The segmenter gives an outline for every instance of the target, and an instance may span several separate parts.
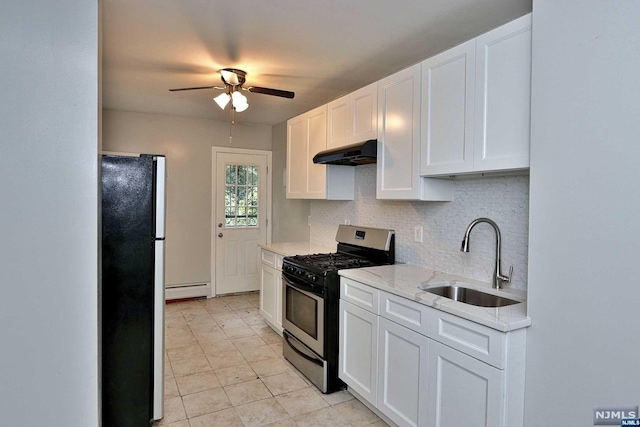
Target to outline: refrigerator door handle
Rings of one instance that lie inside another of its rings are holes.
[[[156,216],[156,226],[155,235],[157,239],[164,239],[165,235],[165,201],[166,195],[165,191],[166,171],[166,158],[162,156],[154,157],[156,168],[156,185],[155,189],[156,193],[156,204],[155,208]]]
[[[153,368],[153,420],[159,420],[163,418],[164,394],[164,319],[165,297],[164,274],[164,239],[155,241],[154,280],[154,317]]]

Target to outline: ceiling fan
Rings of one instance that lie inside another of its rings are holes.
[[[253,86],[243,87],[246,79],[246,72],[242,70],[233,68],[225,68],[220,70],[223,86],[207,86],[169,89],[169,91],[180,91],[191,90],[212,89],[225,90],[225,92],[214,99],[221,109],[224,109],[229,101],[232,101],[232,109],[238,112],[242,112],[248,108],[248,103],[246,97],[242,95],[241,90],[250,92],[275,96],[293,99],[295,95],[294,92],[276,89]]]

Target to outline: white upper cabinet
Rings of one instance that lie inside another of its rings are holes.
[[[316,199],[353,200],[355,176],[353,167],[345,166],[314,164],[313,157],[319,152],[326,150],[327,136],[327,104],[317,108],[291,119],[287,121],[287,152],[286,197],[296,199]]]
[[[347,111],[349,103],[349,95],[347,95],[330,102],[327,106],[327,149],[337,148],[348,144],[347,131],[348,112]]]
[[[428,200],[450,201],[452,197],[451,182],[420,177],[420,87],[421,65],[418,64],[378,81],[378,117],[377,182],[376,195],[377,199]]]
[[[531,15],[529,14],[465,43],[424,61],[422,77],[422,146],[421,175],[426,176],[438,176],[525,169],[529,167],[531,67]]]
[[[377,138],[377,86],[375,83],[358,90],[348,95],[342,97],[328,104],[327,113],[327,149],[335,148]]]
[[[529,168],[531,85],[531,15],[529,14],[476,38],[476,84],[474,158],[474,169],[485,171]]]
[[[475,40],[472,40],[424,61],[422,65],[422,102],[423,150],[421,168],[431,174],[447,174],[453,172],[471,172],[474,166],[473,147],[474,127],[473,129],[475,66]]]
[[[356,91],[349,95],[349,107],[348,132],[350,139],[350,143],[356,143],[377,138],[377,82]]]
[[[308,161],[307,154],[308,148],[307,143],[308,125],[306,115],[301,115],[288,120],[287,125],[287,139],[286,198],[303,198],[307,193],[307,178]]]

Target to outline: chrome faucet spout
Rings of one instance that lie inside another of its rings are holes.
[[[513,266],[510,267],[509,275],[503,275],[501,271],[501,234],[498,225],[492,220],[488,218],[477,218],[470,223],[466,229],[460,250],[463,252],[469,252],[469,239],[471,231],[478,223],[489,223],[493,228],[496,235],[496,250],[495,267],[493,277],[493,288],[500,289],[504,283],[510,283],[513,271]]]

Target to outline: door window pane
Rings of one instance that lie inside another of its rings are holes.
[[[234,165],[227,165],[226,170],[226,184],[235,184],[236,182],[236,166]]]
[[[225,227],[257,227],[259,223],[258,213],[259,201],[259,194],[258,190],[259,178],[259,167],[250,165],[231,165],[227,164],[225,172]]]

